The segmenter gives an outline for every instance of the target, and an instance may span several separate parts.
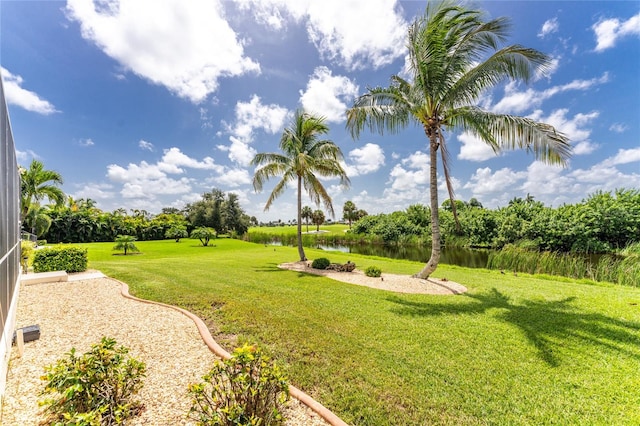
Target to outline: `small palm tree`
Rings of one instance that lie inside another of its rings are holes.
[[[349,226],[350,230],[352,226],[352,221],[358,219],[358,211],[356,205],[351,201],[346,201],[343,207],[343,218],[348,221]]]
[[[313,210],[308,206],[304,206],[302,209],[301,214],[301,218],[305,219],[306,227],[306,231],[308,234],[309,230],[308,228],[309,226],[309,220],[312,218],[313,214]]]
[[[316,226],[317,227],[316,232],[319,232],[319,228],[325,221],[325,216],[323,211],[321,210],[315,210],[313,213],[312,217],[312,221]]]
[[[216,238],[216,232],[214,228],[208,227],[201,227],[194,229],[191,233],[190,238],[198,238],[204,247],[208,246],[209,243],[212,238]]]
[[[32,205],[40,202],[46,197],[51,201],[59,205],[65,201],[65,193],[57,186],[63,184],[63,177],[57,172],[44,169],[43,162],[33,159],[28,169],[21,169],[20,177],[21,189],[21,220],[24,221]]]
[[[369,88],[367,93],[357,98],[347,113],[347,127],[355,139],[366,126],[372,131],[396,133],[413,123],[420,125],[429,141],[430,162],[429,166],[432,237],[432,250],[431,257],[421,272],[415,275],[421,278],[428,278],[438,265],[441,249],[437,189],[437,163],[439,151],[443,166],[444,178],[452,200],[453,196],[448,163],[449,156],[445,130],[459,129],[473,133],[489,145],[497,153],[504,149],[523,148],[534,153],[537,159],[553,164],[565,164],[571,151],[567,138],[549,125],[522,117],[495,113],[484,110],[477,105],[479,98],[488,89],[508,79],[528,81],[539,72],[548,68],[550,58],[536,50],[516,45],[499,48],[508,33],[508,20],[504,17],[485,22],[481,11],[470,10],[447,0],[429,4],[423,17],[418,17],[408,29],[408,81],[397,75],[392,76],[390,87]]]
[[[139,250],[134,243],[137,239],[136,237],[128,235],[118,235],[115,240],[116,244],[112,250],[123,250],[125,257],[128,252],[139,252]]]
[[[325,119],[297,110],[295,114],[290,127],[285,129],[281,138],[280,147],[282,153],[258,153],[252,161],[252,165],[261,167],[254,172],[253,185],[256,191],[261,191],[265,181],[276,176],[282,176],[281,180],[277,183],[267,200],[265,207],[265,211],[269,209],[275,199],[284,192],[289,182],[294,181],[297,185],[297,232],[298,250],[301,262],[306,259],[302,243],[302,189],[304,188],[313,202],[318,205],[322,202],[331,215],[335,217],[331,198],[317,176],[330,177],[338,177],[345,188],[349,185],[350,181],[340,163],[343,159],[343,155],[339,147],[329,140],[318,140],[319,136],[327,133],[329,129],[325,123]]]
[[[165,238],[175,239],[176,242],[180,242],[181,237],[182,238],[187,238],[188,234],[186,227],[181,225],[176,225],[172,226],[167,230],[165,234]]]

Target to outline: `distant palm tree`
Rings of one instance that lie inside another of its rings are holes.
[[[128,235],[118,235],[115,240],[116,244],[112,250],[123,250],[125,257],[128,252],[138,252],[139,250],[135,244],[135,242],[137,239],[136,237]]]
[[[21,221],[25,221],[32,204],[39,204],[45,197],[59,205],[65,201],[65,194],[57,185],[63,185],[63,177],[57,172],[44,169],[43,162],[33,159],[28,169],[21,169],[20,177],[21,181]]]
[[[301,218],[305,219],[306,227],[306,231],[308,234],[309,230],[308,228],[309,224],[309,220],[312,218],[313,214],[313,210],[308,206],[304,206],[302,209],[301,214]]]
[[[329,130],[324,118],[315,116],[297,109],[290,127],[285,129],[279,145],[282,153],[257,153],[250,164],[261,167],[254,172],[253,185],[256,191],[262,190],[264,182],[273,177],[278,176],[283,177],[276,185],[267,200],[265,207],[265,211],[269,209],[275,199],[284,192],[289,182],[294,181],[297,185],[297,230],[298,250],[301,262],[306,259],[302,243],[302,189],[304,188],[313,202],[318,205],[322,202],[331,215],[335,216],[332,204],[331,198],[317,176],[330,177],[338,177],[343,186],[348,186],[350,181],[340,163],[343,159],[343,155],[339,147],[329,140],[319,140],[318,136],[326,134]]]
[[[312,217],[312,221],[317,227],[316,232],[319,232],[319,229],[320,225],[324,224],[325,220],[325,216],[323,211],[321,210],[315,210],[313,213]]]
[[[358,219],[358,210],[355,204],[351,201],[346,201],[343,207],[343,218],[347,220],[349,225],[350,230],[352,226],[352,221]]]
[[[391,86],[372,88],[355,100],[354,105],[347,112],[347,127],[355,139],[366,126],[372,131],[397,133],[413,122],[422,126],[429,141],[430,200],[432,233],[432,254],[426,265],[416,276],[426,278],[437,268],[441,250],[437,189],[437,171],[438,149],[443,165],[444,176],[451,200],[453,196],[448,164],[449,155],[443,131],[457,128],[472,133],[484,141],[497,153],[504,149],[524,148],[533,152],[538,159],[553,164],[565,164],[571,151],[568,139],[551,126],[528,118],[490,112],[476,106],[480,96],[497,84],[508,79],[528,81],[539,72],[549,67],[549,57],[535,50],[516,45],[499,48],[508,33],[508,20],[504,17],[485,22],[480,11],[467,9],[447,0],[429,4],[423,17],[417,17],[408,30],[408,81],[398,75],[391,76]]]

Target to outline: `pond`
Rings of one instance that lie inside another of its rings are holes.
[[[324,244],[316,246],[317,248],[371,256],[375,256],[416,261],[426,263],[431,255],[431,247],[399,245],[387,245],[365,244],[351,245],[347,246],[332,244]],[[454,247],[443,247],[440,260],[441,263],[473,268],[486,268],[490,250],[474,249]]]

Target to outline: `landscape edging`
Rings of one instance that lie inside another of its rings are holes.
[[[121,287],[121,295],[128,299],[144,303],[162,306],[179,312],[191,319],[195,324],[204,342],[211,352],[223,359],[228,359],[232,356],[214,340],[208,328],[202,319],[189,311],[176,306],[140,298],[134,296],[129,293],[129,285],[114,278],[108,277],[109,279],[118,283]],[[290,384],[289,389],[290,395],[297,399],[321,417],[332,426],[347,426],[349,425],[331,411],[318,402],[309,395]]]

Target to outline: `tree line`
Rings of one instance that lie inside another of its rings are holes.
[[[532,250],[543,251],[583,253],[612,253],[640,240],[640,189],[621,189],[609,192],[597,191],[577,204],[567,204],[554,208],[546,206],[529,195],[525,198],[514,198],[504,207],[486,210],[475,198],[467,203],[459,200],[455,202],[459,226],[457,226],[450,201],[445,201],[440,208],[441,243],[450,246],[478,247],[500,249],[509,244]],[[417,203],[404,210],[387,214],[369,215],[354,223],[351,232],[369,236],[385,243],[420,243],[431,240],[430,208]]]

